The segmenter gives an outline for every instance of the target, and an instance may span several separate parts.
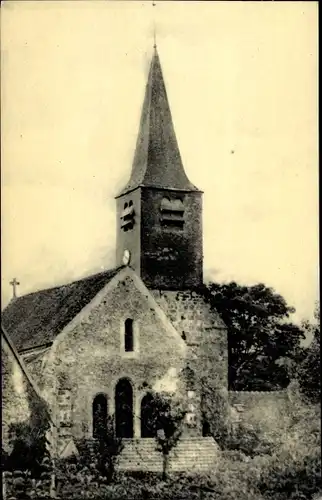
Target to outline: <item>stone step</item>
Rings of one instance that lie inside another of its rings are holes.
[[[169,470],[175,471],[196,470],[206,470],[212,467],[218,455],[219,448],[213,439],[209,438],[185,438],[181,439],[176,447],[171,452],[169,456]],[[140,439],[130,439],[124,440],[124,448],[119,458],[117,468],[120,470],[153,471],[162,471],[162,454],[156,450],[156,441],[152,438],[142,438]]]

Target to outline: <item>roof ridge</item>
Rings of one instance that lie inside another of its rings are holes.
[[[92,278],[98,277],[105,274],[109,273],[113,271],[118,272],[123,266],[118,266],[118,267],[107,269],[103,271],[89,275],[83,277],[66,283],[63,283],[59,285],[53,286],[46,288],[41,288],[37,290],[33,291],[17,297],[13,300],[11,300],[3,310],[4,312],[8,307],[10,304],[11,306],[13,302],[16,302],[23,298],[43,292],[52,291],[65,287],[68,287],[72,285],[86,280]]]

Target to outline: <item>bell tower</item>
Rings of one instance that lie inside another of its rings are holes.
[[[148,287],[154,289],[169,289],[178,290],[195,288],[203,282],[202,216],[202,192],[190,182],[184,170],[173,124],[159,57],[156,47],[154,48],[142,110],[139,130],[130,179],[124,189],[116,196],[117,212],[117,238],[116,261],[117,265],[128,264],[134,269]]]

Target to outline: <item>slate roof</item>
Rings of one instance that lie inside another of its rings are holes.
[[[29,349],[52,343],[55,338],[62,330],[95,296],[117,273],[121,267],[105,271],[65,285],[35,292],[17,298],[11,301],[2,313],[2,325],[7,331],[18,352]]]
[[[148,80],[145,93],[138,136],[130,180],[123,190],[119,193],[118,197],[138,187],[151,187],[166,188],[185,191],[200,191],[189,180],[184,170],[174,128],[169,104],[158,53],[155,47],[151,63]]]

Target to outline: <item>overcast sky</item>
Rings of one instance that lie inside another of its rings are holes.
[[[297,319],[311,316],[318,293],[318,157],[317,134],[317,2],[162,2],[153,8],[151,2],[17,1],[3,3],[2,13],[2,292],[4,305],[13,294],[9,282],[15,275],[20,281],[19,294],[67,282],[114,265],[115,235],[115,217],[114,196],[129,177],[153,42],[153,10],[156,23],[157,41],[178,141],[186,171],[191,181],[204,191],[204,275],[218,281],[234,280],[246,284],[261,282],[273,287],[297,308]]]

